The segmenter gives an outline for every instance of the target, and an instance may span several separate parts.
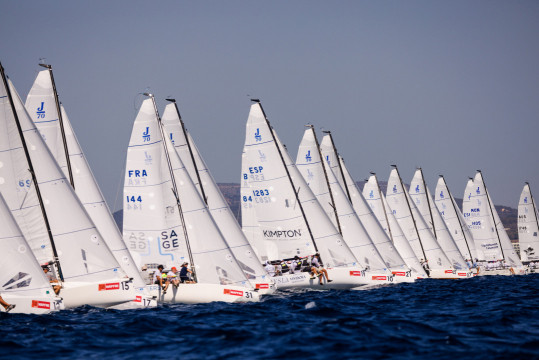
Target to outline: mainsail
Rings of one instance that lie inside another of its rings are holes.
[[[522,261],[539,261],[539,238],[538,234],[539,230],[538,215],[537,208],[528,183],[526,183],[521,194],[518,207],[518,228],[520,248],[520,252]]]

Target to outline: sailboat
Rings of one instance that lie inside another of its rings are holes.
[[[416,255],[422,262],[426,260],[429,270],[429,277],[434,278],[445,278],[456,279],[460,278],[458,274],[434,237],[428,226],[418,210],[404,186],[397,168],[394,164],[388,180],[386,195],[387,202],[396,218]]]
[[[261,264],[243,232],[209,170],[190,134],[187,130],[181,117],[176,101],[172,99],[166,99],[170,102],[165,108],[162,118],[164,133],[169,137],[188,172],[191,179],[208,207],[212,217],[219,228],[226,242],[249,281],[250,284],[262,294],[267,294],[275,291],[275,284]]]
[[[120,232],[106,203],[71,125],[63,106],[59,101],[51,65],[39,64],[47,69],[40,71],[27,97],[25,107],[29,113],[35,112],[36,116],[32,118],[42,137],[72,186],[87,212],[125,273],[132,278],[136,293],[132,303],[121,304],[121,308],[142,306],[147,307],[157,306],[157,301],[151,297],[145,288],[145,284],[123,240]]]
[[[534,198],[533,198],[529,184],[526,182],[520,197],[518,208],[518,230],[521,260],[526,263],[539,261],[539,238],[538,234],[539,230],[538,213]]]
[[[404,234],[399,224],[389,206],[381,190],[375,172],[371,174],[363,189],[363,194],[364,198],[371,208],[373,213],[377,218],[381,226],[387,235],[392,241],[395,247],[406,263],[410,271],[398,275],[414,279],[425,278],[429,278],[424,270]]]
[[[457,270],[457,275],[464,278],[473,276],[472,275],[467,263],[460,252],[454,240],[438,210],[435,205],[429,190],[425,183],[422,169],[418,167],[410,184],[410,189],[409,193],[411,198],[425,222],[427,226],[446,255],[452,264],[453,268]]]
[[[0,193],[0,262],[1,266],[0,277],[0,293],[5,301],[14,306],[10,313],[45,314],[63,309],[64,305],[61,298],[55,295],[50,283],[37,261],[4,200]],[[0,310],[5,311],[1,306]]]
[[[88,215],[36,128],[11,82],[5,75],[3,67],[0,65],[2,80],[0,87],[1,108],[0,125],[0,161],[3,165],[0,169],[0,191],[30,246],[39,264],[49,263],[62,286],[61,295],[66,308],[71,308],[87,304],[104,307],[116,305],[135,299],[132,282],[121,268]]]
[[[246,126],[246,137],[242,159],[241,202],[242,214],[242,228],[260,260],[269,263],[291,260],[297,256],[306,262],[318,252],[332,282],[322,282],[322,285],[307,272],[284,273],[273,278],[279,289],[286,288],[349,289],[367,284],[365,270],[360,267],[355,257],[348,246],[325,213],[268,121],[259,100],[251,99],[255,102],[251,106]],[[305,266],[309,269],[310,263]]]
[[[380,223],[367,203],[363,195],[359,190],[357,186],[345,165],[344,161],[337,151],[331,132],[323,131],[327,134],[323,137],[320,147],[321,155],[324,160],[325,165],[330,168],[333,174],[337,179],[340,186],[345,192],[346,197],[352,206],[354,211],[383,260],[394,276],[395,282],[413,282],[415,278],[411,276],[410,269],[393,243],[385,232]],[[360,260],[360,256],[355,255]]]
[[[520,275],[525,274],[525,270],[515,250],[495,209],[483,179],[482,172],[478,170],[473,180],[468,182],[464,195],[463,204],[463,215],[472,233],[474,240],[481,251],[478,251],[480,257],[478,261],[482,261],[485,266],[485,271],[480,272],[483,275]]]
[[[438,210],[443,218],[455,242],[464,258],[473,261],[478,257],[473,237],[458,206],[449,189],[442,174],[441,176],[440,174],[435,191],[435,199],[434,201]]]
[[[323,160],[314,127],[308,124],[298,150],[296,161],[296,166],[302,175],[324,210],[349,247],[361,266],[367,271],[367,278],[376,283],[386,283],[395,281],[388,266],[382,258],[369,235],[360,221],[345,193],[341,187],[327,161]]]
[[[246,302],[259,301],[259,294],[253,289],[229,248],[169,138],[163,129],[153,94],[144,93],[148,98],[143,101],[134,122],[127,154],[124,188],[124,214],[123,229],[124,239],[137,262],[149,270],[156,269],[162,263],[166,269],[179,268],[186,262],[193,274],[193,284],[182,283],[177,287],[170,285],[166,293],[157,285],[153,285],[152,292],[161,302],[188,303],[202,303],[215,301],[232,302]]]

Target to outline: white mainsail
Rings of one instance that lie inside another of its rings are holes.
[[[443,176],[440,175],[435,191],[435,199],[434,201],[438,210],[442,216],[461,253],[467,259],[473,260],[478,258],[474,240],[472,235],[459,208],[448,187]]]
[[[377,218],[386,235],[392,240],[395,247],[413,273],[413,277],[428,277],[405,236],[399,224],[386,201],[385,197],[382,193],[379,186],[376,175],[372,174],[364,185],[363,192],[363,196]]]
[[[300,172],[327,215],[331,219],[333,224],[339,231],[361,266],[370,272],[389,273],[388,266],[383,260],[373,242],[357,216],[348,199],[327,162],[323,162],[320,156],[319,148],[313,126],[309,126],[305,131],[298,150],[296,161],[296,166]]]
[[[230,251],[172,144],[168,138],[163,139],[154,102],[153,98],[144,100],[134,123],[127,156],[124,189],[124,239],[129,245],[129,249],[140,258],[141,263],[151,265],[164,264],[168,267],[180,267],[183,262],[188,262],[194,269],[198,283],[205,284],[248,286],[248,281]]]
[[[127,289],[127,277],[112,254],[53,157],[25,109],[19,96],[10,81],[5,79],[2,67],[3,85],[0,90],[2,113],[0,120],[0,160],[4,166],[0,167],[0,190],[39,263],[54,261],[59,277],[63,282],[62,296],[67,307],[90,304],[107,306],[127,301],[134,294]],[[94,283],[117,280],[113,285]],[[107,291],[98,291],[98,285],[103,285]],[[33,178],[37,179],[37,187],[34,182]]]
[[[406,190],[403,186],[398,170],[395,167],[391,172],[388,181],[386,196],[387,202],[391,209],[415,253],[418,258],[426,260],[431,270],[442,270],[446,272],[453,270],[451,263],[437,242]]]
[[[331,169],[352,205],[354,211],[370,237],[384,261],[393,272],[398,274],[408,271],[406,263],[397,249],[385,232],[381,225],[360,191],[345,165],[344,160],[338,154],[330,133],[324,136],[320,146],[322,156]]]
[[[62,305],[61,298],[55,296],[49,280],[38,263],[3,198],[0,193],[0,252],[1,256],[0,287],[0,293],[5,301],[16,306],[11,313],[46,313],[59,310]]]
[[[201,196],[206,202],[211,214],[240,266],[254,287],[263,289],[269,286],[269,277],[257,257],[253,249],[247,240],[238,223],[200,154],[196,145],[184,125],[175,102],[166,106],[162,118],[163,128],[166,136],[170,139],[174,146],[193,182],[196,186]]]
[[[59,117],[57,107],[55,90],[52,77],[52,70],[49,66],[49,70],[40,71],[27,97],[25,107],[30,114],[36,113],[32,118],[49,149],[62,169],[67,179],[72,179],[74,190],[97,228],[120,265],[130,278],[133,278],[133,283],[141,292],[145,284],[123,240],[120,232],[107,205],[84,154],[65,111],[63,105],[59,104],[61,113]],[[66,160],[66,150],[69,155],[69,161]],[[63,129],[61,129],[60,121],[62,123]]]
[[[521,193],[518,208],[518,228],[520,251],[522,261],[539,261],[539,228],[537,208],[528,183],[526,183]]]
[[[427,225],[429,229],[435,237],[438,243],[450,261],[453,267],[458,270],[463,270],[468,269],[468,265],[459,250],[455,242],[444,221],[435,205],[429,190],[426,186],[421,168],[416,170],[410,185],[409,193],[411,198]]]

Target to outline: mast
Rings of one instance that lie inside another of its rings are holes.
[[[299,206],[301,211],[312,241],[316,252],[318,252],[318,248],[317,246],[308,221],[305,214],[302,204],[299,198],[299,188],[297,192],[293,182],[287,166],[285,162],[280,148],[276,140],[275,135],[268,119],[261,104],[259,99],[251,99],[251,101],[258,103],[259,106],[264,116],[267,125],[270,131],[273,140],[277,149],[288,178],[293,190],[297,202]]]
[[[499,234],[496,222],[493,213],[492,206],[488,192],[486,185],[483,178],[481,170],[477,170],[477,172],[481,173],[481,177],[485,191],[489,206],[489,207],[496,232],[498,240],[498,242],[502,255],[503,260],[505,261],[505,257],[501,243]]]
[[[427,203],[431,220],[432,227],[433,229],[433,233],[436,240],[437,238],[437,236],[434,222],[433,217],[432,211],[430,203],[430,200],[428,195],[427,188],[422,170],[421,166],[417,169],[420,171],[425,192],[425,196],[427,200]]]
[[[396,165],[390,165],[396,169],[403,192],[405,196],[406,201],[411,214],[411,216],[414,226],[421,248],[425,260],[428,261],[421,239],[419,232],[417,228],[416,220],[411,212],[411,207],[406,193],[406,189],[405,189],[401,178]]]
[[[39,66],[43,67],[48,69],[53,89],[54,96],[58,117],[64,149],[68,171],[69,179],[71,186],[75,189],[73,176],[70,159],[68,146],[67,145],[66,137],[64,127],[60,104],[56,88],[53,74],[52,70],[52,66],[47,64],[39,64]]]
[[[44,207],[42,198],[29,152],[15,107],[12,96],[2,64],[0,62],[0,72],[6,91],[17,127],[29,169],[36,191],[40,207],[44,220],[54,257],[53,261],[60,281],[64,281],[63,273],[60,264],[57,250],[54,241],[48,218]]]
[[[350,202],[352,202],[351,195],[349,191],[348,186],[341,163],[339,157],[339,155],[332,137],[332,135],[330,131],[322,131],[327,134],[328,134],[330,139],[339,169],[341,175],[344,183],[344,187],[347,195]]]
[[[322,156],[320,148],[313,125],[304,125],[312,130],[315,141],[315,143],[320,159],[325,178],[331,201],[331,202],[330,206],[333,208],[339,233],[342,235],[342,230],[339,219],[337,210],[336,205],[329,181],[329,179],[327,173],[326,168],[323,162],[325,161]]]
[[[388,228],[390,238],[393,243],[394,243],[393,237],[392,235],[391,228],[387,214],[385,207],[384,201],[382,197],[382,193],[376,175],[376,173],[372,172],[369,173],[374,176],[379,193],[380,198],[382,205],[383,211],[386,221]]]
[[[458,214],[458,210],[448,187],[446,183],[445,179],[443,175],[439,175],[442,179],[445,185],[446,185],[446,189],[450,199],[452,205],[457,216],[457,217],[461,230],[464,228],[463,224],[462,224],[460,216]],[[468,251],[469,254],[472,261],[473,261],[472,254],[472,253],[469,246],[468,240],[466,236],[466,232],[462,231]]]
[[[202,197],[206,205],[208,205],[207,198],[206,193],[205,195],[204,187],[202,183],[196,162],[194,156],[190,142],[187,134],[185,126],[182,119],[175,99],[165,99],[168,101],[173,103],[175,107],[178,116],[182,129],[188,148],[190,155],[195,171],[200,188],[201,189]]]
[[[171,179],[172,185],[172,191],[176,199],[177,204],[184,235],[185,236],[187,249],[191,267],[195,278],[196,279],[195,265],[193,259],[192,252],[190,246],[187,230],[181,204],[180,202],[172,166],[170,159],[170,155],[167,148],[166,143],[166,138],[164,132],[162,123],[157,108],[155,100],[154,95],[149,93],[142,94],[151,98],[154,109],[155,115],[158,121],[159,128],[161,133],[163,146]]]

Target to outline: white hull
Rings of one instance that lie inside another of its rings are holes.
[[[513,268],[512,267],[513,271],[511,271],[511,268],[505,269],[490,269],[486,270],[485,268],[481,267],[477,275],[478,276],[489,276],[498,275],[502,276],[521,275],[526,275],[527,273],[526,269],[522,268]]]
[[[411,283],[415,282],[415,280],[422,277],[415,273],[411,271],[392,271],[395,283]]]
[[[327,268],[329,278],[333,281],[328,283],[325,279],[321,282],[324,284],[320,286],[318,278],[312,279],[309,272],[297,272],[294,274],[285,274],[281,276],[276,276],[272,278],[279,290],[290,289],[311,289],[326,290],[331,289],[344,290],[366,285],[370,283],[367,279],[365,271],[358,268],[347,267],[347,268]]]
[[[231,303],[252,302],[260,302],[260,295],[258,292],[248,288],[230,285],[206,284],[180,284],[177,288],[170,284],[165,295],[159,285],[153,285],[149,286],[151,296],[156,296],[159,302],[173,303],[194,304],[216,302],[218,301]]]
[[[135,299],[131,301],[117,305],[109,307],[109,308],[117,310],[127,310],[147,308],[151,308],[156,307],[158,303],[156,296],[150,296],[150,286],[146,286],[145,288],[135,288]]]
[[[17,313],[32,314],[46,314],[64,309],[64,305],[60,297],[53,298],[45,296],[22,296],[3,292],[2,297],[8,304],[16,305],[15,308],[10,311],[11,314]],[[5,312],[4,306],[0,306],[1,312]]]
[[[108,307],[131,301],[136,298],[135,290],[131,281],[115,279],[113,280],[89,283],[87,282],[74,282],[70,281],[64,282],[61,290],[59,296],[62,297],[66,309],[80,307],[78,306],[88,305],[100,307]]]
[[[463,279],[470,278],[474,276],[474,273],[470,270],[455,270],[433,269],[435,270],[430,270],[430,272],[429,277],[435,279]]]
[[[258,290],[257,292],[261,295],[270,295],[275,293],[277,289],[277,288],[276,284],[272,282],[268,282],[262,283],[257,282],[255,285],[255,289],[259,289]]]

